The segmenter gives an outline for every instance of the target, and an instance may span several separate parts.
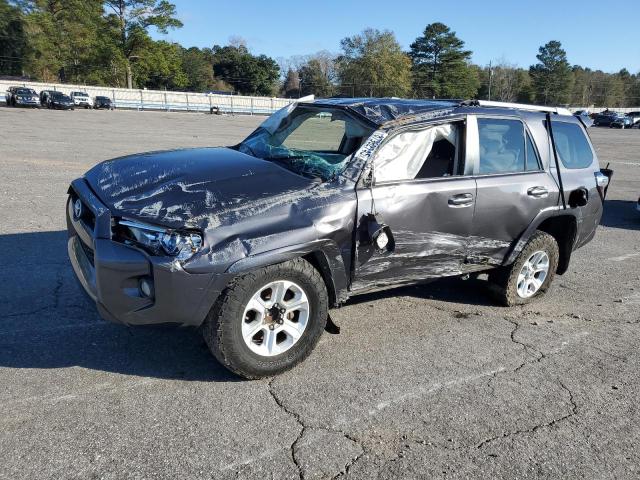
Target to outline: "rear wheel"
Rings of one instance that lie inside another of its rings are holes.
[[[516,259],[511,265],[499,268],[489,274],[489,281],[493,284],[492,289],[498,301],[505,306],[521,305],[531,302],[534,298],[544,295],[549,288],[554,277],[558,265],[559,251],[555,238],[545,232],[539,231],[534,234]]]
[[[238,278],[225,290],[212,309],[204,324],[203,335],[212,353],[221,364],[242,377],[253,379],[279,374],[291,368],[306,358],[316,345],[326,325],[328,302],[326,287],[322,278],[312,265],[301,258],[280,264],[266,267]]]

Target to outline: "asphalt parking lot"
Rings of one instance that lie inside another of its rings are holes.
[[[68,183],[101,160],[129,153],[166,148],[232,144],[251,131],[262,118],[122,111],[35,111],[0,107],[0,479],[251,478],[511,478],[640,478],[640,215],[634,207],[640,191],[640,130],[590,129],[602,164],[610,163],[615,172],[602,225],[594,241],[576,253],[569,272],[558,279],[548,297],[530,306],[510,309],[494,306],[481,281],[452,279],[355,298],[331,316],[342,328],[340,335],[324,335],[314,354],[298,368],[272,380],[242,382],[218,365],[195,330],[123,327],[102,321],[91,304],[80,294],[66,257],[64,206]]]

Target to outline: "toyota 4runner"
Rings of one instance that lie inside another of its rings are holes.
[[[501,103],[381,99],[311,99],[293,104],[271,116],[240,144],[231,147],[191,149],[140,154],[102,162],[70,185],[67,207],[68,253],[76,275],[104,318],[129,325],[171,323],[200,327],[213,354],[225,367],[249,379],[278,374],[308,357],[328,323],[328,310],[363,292],[448,276],[460,276],[485,271],[499,302],[508,306],[527,303],[547,291],[555,275],[566,272],[573,251],[591,241],[599,223],[611,171],[600,167],[584,125],[567,110]]]

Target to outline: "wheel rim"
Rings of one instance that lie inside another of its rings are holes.
[[[535,251],[527,260],[522,267],[517,279],[517,293],[522,298],[528,298],[536,294],[542,286],[548,275],[550,262],[547,253],[543,251]]]
[[[296,283],[284,280],[278,280],[265,285],[253,294],[245,308],[242,319],[242,336],[245,343],[250,350],[259,355],[269,357],[281,354],[293,347],[302,336],[307,326],[310,314],[310,307],[308,298],[304,290]]]

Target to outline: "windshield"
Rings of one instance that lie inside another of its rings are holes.
[[[373,130],[340,109],[290,105],[272,115],[255,131],[237,147],[239,151],[265,160],[272,161],[298,174],[314,178],[319,177],[325,181],[334,177],[344,169],[351,156],[370,135]]]
[[[22,88],[21,89],[17,89],[16,94],[19,95],[32,95],[32,91],[28,89]]]
[[[73,92],[72,95],[75,96],[79,96],[86,97],[87,95],[86,93],[78,92]]]

